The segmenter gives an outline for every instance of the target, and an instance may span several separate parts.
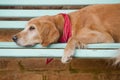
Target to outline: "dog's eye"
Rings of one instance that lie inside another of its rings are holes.
[[[29,30],[34,30],[36,28],[34,26],[30,26]]]

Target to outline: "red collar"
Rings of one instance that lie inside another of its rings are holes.
[[[68,40],[71,36],[71,24],[69,16],[67,14],[61,13],[61,14],[64,18],[64,25],[63,34],[61,38],[60,37],[59,42],[64,43],[68,41]],[[47,64],[48,64],[54,59],[52,58],[47,58],[46,63]]]
[[[63,43],[67,42],[70,37],[71,37],[71,22],[68,14],[62,13],[61,14],[64,18],[64,25],[63,34],[59,40],[59,42]]]

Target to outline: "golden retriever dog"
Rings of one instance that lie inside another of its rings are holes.
[[[66,63],[70,61],[75,52],[75,48],[78,47],[84,47],[84,45],[91,43],[112,43],[116,42],[116,43],[120,42],[120,4],[102,4],[100,5],[94,5],[88,6],[77,11],[73,12],[67,14],[69,17],[71,24],[71,36],[68,40],[67,44],[65,48],[64,53],[61,60],[63,62],[61,63]],[[62,35],[63,35],[64,28],[64,24],[65,20],[63,16],[59,14],[51,16],[44,16],[31,19],[27,24],[24,30],[13,36],[13,39],[18,45],[23,46],[32,46],[39,43],[43,46],[47,46],[53,43],[57,43]]]

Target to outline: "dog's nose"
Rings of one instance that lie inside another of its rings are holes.
[[[14,42],[17,42],[18,39],[17,36],[13,36],[13,38],[12,38]]]

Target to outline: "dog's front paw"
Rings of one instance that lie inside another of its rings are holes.
[[[69,63],[72,59],[72,55],[65,55],[61,58],[61,62],[64,63]]]
[[[64,56],[61,58],[61,62],[64,63],[69,63],[72,59],[73,58],[68,56]]]
[[[77,48],[79,49],[83,49],[87,48],[87,45],[83,43],[79,42],[77,44]]]

